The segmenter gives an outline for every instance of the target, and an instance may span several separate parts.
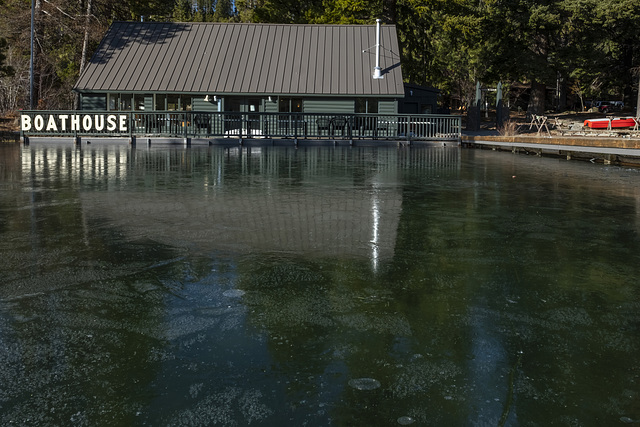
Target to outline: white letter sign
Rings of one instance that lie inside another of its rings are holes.
[[[22,115],[21,118],[21,130],[24,131],[29,131],[31,128],[31,117],[27,115]]]

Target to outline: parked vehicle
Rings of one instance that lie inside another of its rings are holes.
[[[596,101],[593,103],[593,107],[598,109],[599,112],[603,113],[607,113],[613,110],[613,105],[608,101]]]
[[[624,101],[588,101],[584,104],[588,109],[592,108],[597,108],[599,112],[605,113],[609,113],[613,111],[621,111],[624,107]]]

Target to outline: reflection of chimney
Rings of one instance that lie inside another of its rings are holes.
[[[380,25],[381,19],[376,19],[376,64],[374,68],[373,75],[373,79],[382,79],[384,78],[381,73],[380,62],[379,60],[380,56]]]

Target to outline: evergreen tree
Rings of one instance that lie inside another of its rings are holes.
[[[215,7],[215,11],[213,14],[213,21],[218,22],[224,22],[228,21],[232,18],[233,14],[233,7],[232,0],[217,0]]]

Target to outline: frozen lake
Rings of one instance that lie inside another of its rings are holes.
[[[640,423],[640,170],[461,148],[267,148],[82,146],[0,145],[0,425],[226,425],[357,426],[380,425],[575,425],[593,426]]]

